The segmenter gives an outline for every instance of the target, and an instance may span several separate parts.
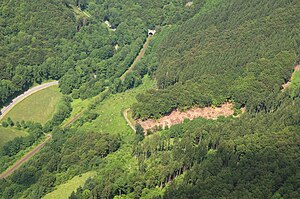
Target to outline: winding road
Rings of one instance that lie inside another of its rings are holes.
[[[50,82],[39,85],[32,88],[28,90],[14,99],[12,101],[9,105],[1,109],[0,121],[16,104],[17,104],[26,98],[35,93],[51,86],[58,85],[58,81],[53,81],[55,82]],[[6,178],[7,177],[13,173],[16,170],[25,162],[31,158],[33,156],[39,151],[43,148],[43,147],[52,137],[52,135],[51,134],[47,134],[46,137],[46,139],[32,150],[29,152],[4,172],[0,175],[0,179]]]
[[[28,90],[14,99],[12,101],[9,105],[1,109],[1,111],[0,120],[3,119],[6,114],[17,104],[29,96],[39,91],[49,87],[52,86],[57,85],[60,83],[57,81],[53,81],[55,82],[50,82],[39,85]],[[50,134],[45,135],[47,136],[45,140],[24,156],[4,172],[0,175],[0,179],[4,179],[10,175],[15,171],[24,163],[37,153],[37,152],[41,150],[46,143],[50,140],[51,140],[52,136],[51,134]],[[123,82],[128,73],[130,73],[143,56],[152,38],[152,35],[149,35],[144,45],[139,54],[136,58],[134,62],[131,66],[120,78]],[[123,112],[123,116],[124,116],[126,121],[130,127],[135,133],[137,131],[136,130],[134,126],[128,118],[128,111],[131,109],[127,109]],[[80,117],[82,113],[78,113],[65,124],[64,127],[68,127],[70,125]]]
[[[32,88],[28,90],[14,99],[12,101],[8,106],[2,108],[1,111],[0,120],[2,120],[7,113],[17,104],[29,96],[39,91],[49,87],[52,86],[57,85],[60,83],[57,81],[53,81],[55,82],[50,82],[39,85]]]

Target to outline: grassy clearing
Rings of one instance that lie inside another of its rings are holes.
[[[112,95],[108,97],[96,107],[96,112],[101,115],[97,119],[90,123],[86,123],[78,129],[85,132],[92,131],[96,132],[119,133],[123,136],[124,140],[130,139],[130,135],[132,135],[132,130],[127,124],[122,114],[125,109],[130,107],[134,103],[136,102],[136,95],[144,92],[150,88],[154,88],[154,82],[148,77],[143,78],[143,84],[137,88],[131,89],[124,93],[120,93]],[[131,153],[132,151],[132,146],[125,144],[123,144],[119,150],[111,154],[104,158],[105,163],[98,168],[97,173],[97,178],[104,178],[101,173],[105,174],[114,172],[116,170],[123,170],[124,172],[129,174],[137,170],[138,164],[136,159],[132,157]],[[90,177],[96,176],[95,172],[92,174],[83,174],[81,178],[77,176],[70,180],[66,183],[58,186],[56,190],[46,195],[43,199],[62,198],[68,198],[72,192],[72,191],[76,190],[79,186],[83,186],[87,178]],[[76,100],[72,102],[73,111],[71,115],[75,115],[79,112],[83,110],[94,100]]]
[[[124,136],[128,135],[132,133],[132,131],[126,122],[123,116],[123,111],[127,108],[129,108],[132,104],[136,102],[136,98],[135,98],[137,94],[142,93],[149,89],[154,87],[154,82],[148,77],[144,77],[142,85],[134,89],[129,90],[124,93],[120,93],[116,94],[110,96],[97,106],[96,110],[99,115],[99,117],[91,123],[85,123],[80,129],[86,132],[89,131],[101,132],[112,133],[119,133]]]
[[[81,10],[77,7],[73,5],[69,4],[69,5],[72,9],[76,16],[77,20],[81,17],[86,18],[92,17],[91,16],[87,11],[83,11]]]
[[[294,88],[300,87],[300,70],[298,70],[294,72],[291,82],[291,86],[292,90]]]
[[[93,177],[97,174],[96,173],[95,171],[91,171],[86,173],[75,177],[68,181],[64,184],[58,186],[57,189],[43,197],[43,199],[68,199],[72,192],[77,190],[80,186],[83,186],[85,182],[88,178]]]
[[[19,137],[28,135],[28,133],[20,130],[18,130],[15,128],[5,128],[1,126],[0,127],[0,147],[1,147],[7,142],[14,139],[15,137]]]
[[[21,102],[16,105],[4,118],[5,120],[6,118],[11,117],[13,121],[22,121],[20,120],[28,121],[32,121],[39,122],[43,124],[50,119],[51,119],[54,113],[59,100],[62,96],[62,95],[59,91],[59,90],[58,86],[51,86],[51,87],[44,89],[33,94],[28,97]]]
[[[291,94],[291,96],[295,97],[297,94],[297,89],[300,88],[300,70],[296,70],[292,75],[291,81],[289,85],[289,89]]]
[[[79,99],[75,99],[71,104],[72,107],[72,111],[70,117],[65,120],[62,124],[62,126],[64,126],[73,118],[80,114],[86,110],[88,106],[92,101],[92,99],[90,98],[85,100]]]

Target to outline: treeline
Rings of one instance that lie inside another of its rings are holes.
[[[13,173],[8,179],[0,181],[1,192],[0,193],[1,198],[19,198],[22,196],[26,198],[40,198],[54,189],[55,184],[60,184],[75,176],[88,170],[94,166],[100,164],[102,158],[115,151],[120,147],[120,140],[117,135],[113,135],[87,132],[77,132],[73,130],[61,131],[63,130],[56,129],[53,133],[52,141],[45,146],[40,153],[33,157],[30,162],[29,162]]]
[[[21,130],[21,129],[29,133],[27,135],[23,137],[17,137],[10,141],[9,141],[3,145],[0,149],[0,166],[0,172],[2,172],[10,166],[14,161],[15,163],[15,155],[31,146],[41,138],[45,132],[43,127],[40,123],[29,121],[23,121],[14,123],[9,117],[7,121],[3,121],[1,126],[8,127],[4,125],[3,124],[8,123],[11,127],[15,126],[14,128]]]
[[[208,104],[205,99],[211,99],[212,104],[220,104],[227,100],[233,100],[238,108],[246,105],[249,112],[270,111],[268,100],[279,93],[282,84],[288,81],[294,66],[299,60],[299,33],[298,29],[299,23],[297,10],[300,6],[300,2],[295,0],[271,1],[253,1],[231,0],[229,1],[221,1],[218,6],[203,14],[197,15],[193,18],[171,29],[165,38],[155,49],[158,66],[155,75],[158,87],[163,90],[150,91],[146,94],[138,97],[140,102],[134,108],[135,115],[142,118],[157,117],[166,114],[175,107],[184,108],[199,104],[199,105]],[[201,97],[194,99],[196,90]]]
[[[202,107],[209,106],[213,104],[212,97],[212,93],[210,96],[211,91],[206,89],[206,87],[200,90],[203,92],[199,92],[200,85],[188,82],[186,84],[182,84],[174,86],[170,86],[168,89],[162,90],[150,90],[143,94],[138,95],[137,98],[138,103],[134,104],[132,108],[133,112],[133,117],[138,118],[145,119],[152,118],[157,119],[165,115],[170,113],[177,108],[184,110],[187,108],[195,106]],[[220,105],[220,103],[214,103],[214,105]],[[151,103],[148,102],[151,101]]]
[[[289,79],[292,70],[290,66],[293,66],[297,55],[287,52],[278,53],[273,59],[261,59],[245,65],[243,70],[246,70],[237,78],[232,80],[232,82],[228,82],[228,78],[233,78],[225,75],[216,75],[210,78],[204,79],[200,82],[189,80],[183,83],[177,83],[166,88],[168,89],[150,90],[143,94],[137,96],[138,103],[133,106],[134,117],[143,119],[152,118],[156,119],[170,113],[177,108],[184,110],[194,106],[203,107],[212,105],[216,106],[220,105],[226,101],[234,101],[236,108],[238,108],[246,106],[249,112],[270,111],[274,98],[282,89],[281,85]]]
[[[54,129],[59,127],[59,126],[65,119],[69,117],[72,110],[71,104],[72,100],[70,96],[63,96],[59,103],[56,111],[53,116],[51,120],[50,120],[43,126],[39,123],[31,121],[23,121],[25,120],[14,122],[9,116],[6,120],[2,121],[2,126],[6,128],[10,126],[11,127],[16,128],[20,130],[25,130],[30,134],[23,137],[17,137],[12,140],[8,142],[2,147],[0,148],[1,162],[4,164],[0,167],[0,171],[3,171],[14,162],[15,157],[14,156],[21,151],[26,149],[31,146],[41,138],[44,133],[48,133]]]
[[[71,105],[72,99],[70,96],[63,96],[58,105],[57,109],[52,118],[52,119],[45,124],[44,127],[45,132],[50,132],[55,127],[60,125],[66,118],[70,117],[72,109]]]
[[[10,141],[5,144],[0,150],[1,151],[0,153],[4,156],[12,156],[16,154],[20,151],[25,149],[30,146],[42,136],[44,131],[42,126],[40,123],[30,122],[31,121],[26,122],[22,121],[20,124],[20,126],[16,128],[27,130],[25,131],[29,132],[29,135],[24,137],[17,137]]]
[[[299,117],[300,113],[296,107],[300,106],[300,92],[295,98],[288,92],[283,92],[276,96],[272,108],[274,112],[266,113],[260,112],[256,116],[246,113],[238,119],[234,118],[220,118],[216,120],[207,120],[199,118],[192,121],[187,121],[183,124],[175,125],[168,129],[142,139],[138,134],[136,140],[132,145],[132,156],[138,161],[138,166],[132,173],[125,172],[120,168],[108,173],[102,173],[86,182],[85,186],[78,188],[77,192],[72,194],[69,198],[80,199],[86,197],[110,198],[119,197],[138,198],[142,197],[149,198],[220,198],[224,197],[269,198],[275,197],[292,198],[298,198],[300,194],[298,189],[299,185],[298,180],[300,163],[298,155],[299,148],[298,144],[300,123]],[[183,180],[175,180],[185,172]],[[165,195],[161,189],[166,189]]]

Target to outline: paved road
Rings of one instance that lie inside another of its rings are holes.
[[[47,138],[41,143],[37,146],[31,151],[24,156],[24,157],[19,160],[11,167],[3,173],[0,175],[0,179],[6,178],[7,177],[13,173],[16,170],[25,162],[31,158],[33,156],[39,151],[40,151],[45,144],[52,138],[52,135],[50,134],[46,134]]]
[[[34,93],[49,87],[54,85],[58,85],[58,81],[53,81],[55,82],[50,82],[39,85],[32,88],[28,90],[14,99],[12,101],[9,105],[1,109],[0,121],[4,116],[17,104],[26,98]]]

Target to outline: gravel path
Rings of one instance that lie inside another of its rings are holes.
[[[136,130],[134,126],[131,122],[128,117],[128,112],[130,109],[129,108],[127,109],[123,112],[123,115],[127,123],[134,132],[136,132]]]
[[[49,87],[52,86],[60,84],[57,82],[59,81],[53,81],[55,82],[50,82],[39,85],[32,88],[28,90],[14,99],[12,101],[8,106],[2,108],[1,111],[0,120],[3,119],[4,116],[17,104],[26,98],[34,93]]]

